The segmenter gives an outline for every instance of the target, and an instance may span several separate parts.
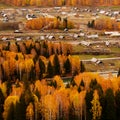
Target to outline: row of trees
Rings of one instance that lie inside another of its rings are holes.
[[[59,17],[48,18],[50,17],[42,17],[30,20],[29,19],[26,23],[26,27],[29,29],[35,30],[46,29],[62,29],[67,28],[71,29],[74,28],[74,24],[66,18],[65,17],[62,21],[61,17],[57,16]]]
[[[16,83],[12,86],[11,90],[10,95],[6,96],[7,86],[6,82],[0,83],[0,114],[1,120],[41,120],[39,119],[48,120],[57,120],[55,119],[62,120],[115,120],[119,120],[120,118],[120,77],[114,77],[110,76],[107,80],[103,78],[97,74],[90,73],[84,72],[84,73],[77,74],[65,88],[65,86],[62,79],[58,76],[54,76],[54,77],[50,83],[48,83],[43,79],[42,81],[38,80],[31,84],[27,79],[21,82],[16,81]]]
[[[106,18],[100,18],[95,20],[94,28],[101,30],[120,30],[120,22],[118,22],[114,19]]]
[[[99,0],[101,1],[93,0],[45,0],[47,1],[41,0],[0,0],[1,1],[6,3],[9,4],[17,6],[24,6],[28,5],[35,6],[61,6],[65,5],[69,6],[73,6],[88,5],[93,5],[91,6],[96,5],[120,5],[120,1],[118,0]]]
[[[95,20],[89,21],[88,22],[87,26],[90,28],[94,28],[100,30],[120,30],[120,22],[118,22],[114,19],[111,19],[106,17],[104,18],[99,18]]]
[[[68,55],[72,53],[72,45],[64,42],[55,42],[55,43],[51,41],[47,41],[47,40],[42,41],[36,40],[38,41],[29,40],[25,40],[27,41],[15,42],[8,42],[1,44],[0,45],[1,50],[3,50],[12,52],[16,53],[20,53],[29,55],[29,54],[33,55],[33,57],[37,56],[41,56],[39,55],[46,57],[46,58],[50,57],[50,55],[56,54],[61,55],[63,54],[68,56]],[[1,54],[2,56],[2,53]]]
[[[71,45],[63,43],[54,43],[46,41],[41,42],[41,43],[37,41],[37,42],[30,40],[31,41],[21,42],[10,42],[3,44],[1,44],[0,59],[0,78],[2,81],[6,81],[8,80],[11,82],[10,83],[15,81],[16,79],[23,80],[26,76],[26,79],[31,81],[32,82],[36,81],[34,80],[45,78],[45,77],[50,78],[54,76],[55,75],[67,76],[71,76],[76,74],[80,72],[80,71],[83,72],[85,68],[84,69],[84,65],[80,61],[79,57],[74,57],[70,56],[72,49],[71,50]]]

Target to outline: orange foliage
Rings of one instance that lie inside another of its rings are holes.
[[[93,26],[97,29],[104,30],[120,30],[120,26],[119,28],[120,24],[120,23],[115,21],[114,19],[106,18],[100,18],[96,20],[95,21],[95,26]]]

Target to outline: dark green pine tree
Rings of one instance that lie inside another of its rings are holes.
[[[17,56],[16,54],[15,59],[18,60],[18,55]]]
[[[91,24],[89,20],[87,25],[89,29],[91,26]]]
[[[115,103],[115,99],[114,95],[113,90],[109,88],[109,89],[106,90],[105,95],[105,104],[104,105],[106,106],[103,106],[103,110],[101,118],[103,120],[116,120],[116,112]]]
[[[79,94],[81,91],[81,86],[79,85],[78,90]]]
[[[6,120],[14,120],[15,119],[15,115],[14,104],[12,102],[9,108],[8,113]]]
[[[120,75],[120,68],[119,68],[117,76],[118,78]]]
[[[10,42],[9,41],[7,45],[4,49],[7,51],[9,51],[10,47]]]
[[[90,111],[92,107],[91,100],[92,102],[93,96],[93,90],[88,91],[90,92],[87,91],[85,99],[86,103],[86,120],[92,120],[92,112]]]
[[[20,98],[19,102],[16,103],[15,112],[15,120],[26,120],[26,109],[27,107],[25,99],[25,94],[23,93]]]
[[[54,70],[52,65],[50,61],[48,62],[47,73],[48,75],[47,76],[48,78],[52,78],[54,75]]]
[[[63,19],[63,24],[65,28],[68,28],[67,23],[68,25],[68,22],[67,17]]]
[[[40,57],[39,62],[40,74],[39,78],[42,79],[43,77],[44,72],[45,74],[45,65],[43,61],[42,61]]]
[[[40,93],[37,88],[35,91],[35,94],[38,98],[40,101],[41,95]]]
[[[115,97],[116,109],[116,119],[119,120],[120,120],[120,90],[119,90],[115,93]]]
[[[5,76],[5,72],[3,68],[3,67],[2,63],[0,66],[0,70],[2,75],[1,76],[2,82],[5,82],[6,81]]]
[[[79,90],[81,91],[85,89],[85,84],[83,80],[84,79],[82,79],[79,85]]]
[[[3,108],[4,102],[5,99],[1,89],[0,90],[0,120],[3,120],[2,114],[4,110]]]
[[[65,74],[67,74],[71,73],[71,64],[69,59],[67,57],[67,59],[64,64]]]
[[[89,87],[93,90],[95,90],[97,85],[98,84],[96,79],[92,80],[91,81]]]
[[[55,54],[54,47],[52,47],[51,50],[51,55]]]
[[[56,75],[60,75],[60,65],[59,61],[58,56],[59,55],[55,54],[53,62],[54,64],[54,74]]]
[[[86,72],[84,71],[86,70],[84,65],[82,61],[80,61],[80,73]]]
[[[95,22],[93,19],[91,22],[91,28],[94,28]]]
[[[80,86],[85,87],[85,85],[83,80],[82,78],[80,85]]]
[[[75,86],[76,84],[73,78],[70,83],[72,86]]]
[[[48,46],[47,42],[45,40],[42,45],[43,49],[43,57],[44,55],[47,59],[49,57]]]
[[[29,77],[29,80],[33,83],[36,78],[35,70],[34,66],[32,66]]]
[[[59,16],[55,17],[57,18],[57,20],[61,21],[61,17]]]

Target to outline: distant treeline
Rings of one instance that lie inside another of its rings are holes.
[[[100,1],[96,0],[0,0],[2,2],[13,5],[18,6],[25,6],[29,5],[34,6],[61,6],[65,5],[69,6],[73,6],[88,5],[92,6],[95,5],[120,5],[120,1],[118,0],[98,0]]]

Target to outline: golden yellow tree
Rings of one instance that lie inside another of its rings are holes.
[[[97,90],[95,90],[93,96],[93,100],[91,102],[92,106],[91,110],[92,114],[92,120],[99,120],[101,116],[102,110],[102,108],[99,101],[99,96],[97,92]]]
[[[58,108],[56,100],[54,96],[52,95],[47,95],[43,97],[42,96],[39,106],[39,108],[42,114],[43,118],[43,119],[48,120],[56,120],[57,116]]]

